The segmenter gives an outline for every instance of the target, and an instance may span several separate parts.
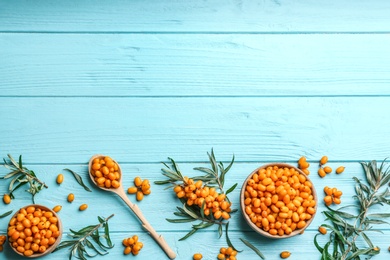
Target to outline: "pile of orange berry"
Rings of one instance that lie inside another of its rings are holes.
[[[106,156],[105,157],[95,158],[92,165],[91,169],[91,173],[94,178],[95,181],[99,187],[111,188],[118,188],[120,185],[120,173],[118,172],[119,168],[118,164],[113,161],[110,157]]]
[[[32,206],[29,207],[20,209],[17,215],[10,220],[8,228],[8,236],[10,244],[20,253],[26,256],[30,256],[36,253],[44,253],[49,247],[55,243],[60,234],[57,217],[50,211]]]
[[[226,248],[222,247],[221,249],[220,247],[220,252],[217,257],[220,260],[236,260],[237,251],[235,250],[231,247]]]
[[[127,190],[129,194],[135,194],[136,192],[136,197],[137,201],[141,201],[143,199],[144,195],[148,195],[151,193],[149,180],[145,179],[146,180],[143,180],[139,177],[135,177],[134,179],[134,183],[135,187],[129,187],[128,190]]]
[[[244,198],[245,212],[253,223],[260,228],[272,235],[290,235],[294,230],[304,228],[308,220],[310,220],[315,213],[316,201],[312,192],[312,183],[308,181],[305,175],[300,173],[294,168],[285,167],[281,168],[275,165],[260,169],[250,177],[246,184],[244,194]]]
[[[306,157],[302,156],[298,161],[298,168],[302,170],[306,175],[309,175],[310,173],[309,169],[308,169],[310,165],[311,164],[306,161]]]
[[[4,235],[0,235],[0,252],[3,251],[3,244],[4,244],[6,240],[6,236]]]
[[[324,201],[327,206],[331,205],[332,203],[339,204],[341,203],[341,200],[342,192],[336,188],[331,188],[327,186],[323,188],[326,195],[324,198]]]
[[[131,253],[134,255],[138,255],[143,246],[143,243],[139,241],[138,240],[138,236],[136,235],[133,236],[128,238],[123,239],[122,244],[123,244],[125,248],[124,250],[124,254],[127,255]]]
[[[185,199],[188,206],[196,205],[201,208],[203,204],[204,215],[209,216],[211,213],[217,221],[220,218],[226,219],[230,218],[231,207],[231,203],[227,201],[226,195],[222,193],[217,192],[216,188],[205,186],[201,180],[195,182],[192,178],[184,177],[183,185],[178,185],[174,187],[174,191],[179,199]]]

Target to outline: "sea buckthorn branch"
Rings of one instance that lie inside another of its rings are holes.
[[[231,214],[237,210],[231,210],[231,203],[226,195],[234,190],[237,185],[236,183],[224,193],[223,187],[225,180],[225,176],[232,166],[234,161],[234,157],[226,169],[222,162],[217,163],[213,150],[208,155],[210,160],[211,168],[201,167],[193,168],[196,170],[206,173],[204,176],[198,176],[191,178],[184,176],[176,163],[172,158],[168,158],[172,165],[170,166],[163,162],[165,168],[162,169],[162,174],[169,179],[161,181],[155,181],[155,184],[172,184],[167,188],[172,187],[177,196],[184,205],[178,208],[174,214],[181,219],[166,219],[172,223],[183,223],[187,222],[200,221],[199,223],[192,225],[192,230],[179,240],[186,239],[200,229],[206,228],[216,224],[218,228],[219,235],[222,236],[223,230],[223,225],[227,224]]]
[[[4,167],[11,170],[11,172],[0,178],[0,179],[4,179],[13,178],[9,185],[9,189],[10,193],[9,194],[12,199],[14,198],[13,192],[26,184],[29,184],[29,189],[25,190],[31,194],[32,194],[32,200],[34,204],[35,202],[34,198],[36,194],[44,188],[49,188],[45,183],[38,179],[34,171],[30,170],[23,166],[22,159],[22,155],[19,156],[19,160],[17,163],[14,159],[9,153],[8,156],[9,160],[3,159],[4,163]],[[18,184],[14,186],[17,182]]]
[[[78,259],[86,260],[86,257],[93,257],[97,255],[103,255],[108,254],[107,249],[110,249],[114,247],[110,238],[108,220],[114,216],[113,214],[106,218],[98,217],[99,224],[95,225],[90,225],[81,229],[77,231],[70,229],[71,233],[67,235],[74,239],[71,240],[62,241],[54,251],[54,252],[67,247],[70,247],[70,251],[69,260],[71,260],[73,256]],[[105,234],[101,235],[99,232],[99,228],[103,228]],[[106,241],[106,245],[99,240],[102,238]],[[88,251],[94,251],[96,254],[92,254]]]
[[[383,192],[382,188],[390,181],[390,171],[388,166],[384,171],[385,160],[378,169],[377,164],[375,160],[368,163],[361,163],[365,174],[365,183],[354,176],[353,178],[356,183],[355,188],[356,195],[353,197],[358,201],[358,205],[349,205],[336,210],[329,208],[323,212],[332,225],[323,224],[320,226],[331,230],[328,240],[323,247],[319,245],[317,238],[321,233],[317,234],[314,239],[314,243],[316,247],[322,255],[322,259],[349,260],[356,259],[360,259],[359,256],[364,255],[371,257],[380,253],[380,248],[374,245],[367,234],[370,231],[381,231],[373,228],[373,225],[382,224],[390,224],[382,219],[390,217],[390,213],[369,213],[370,208],[375,205],[390,205],[390,192],[387,187]],[[367,245],[363,248],[359,248],[356,242],[360,236]],[[357,211],[353,213],[340,210],[351,207],[356,207]],[[332,253],[329,252],[331,249]]]

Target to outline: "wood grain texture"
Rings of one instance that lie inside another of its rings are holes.
[[[358,161],[372,159],[382,160],[387,157],[390,140],[384,137],[390,134],[390,124],[379,124],[387,115],[388,97],[360,97],[347,99],[343,97],[290,98],[108,98],[31,98],[1,98],[2,123],[0,127],[2,150],[12,154],[24,154],[26,162],[45,163],[83,163],[96,153],[106,153],[115,155],[115,159],[120,162],[159,162],[169,156],[175,157],[179,161],[196,161],[213,147],[222,158],[230,159],[234,152],[238,161],[292,161],[304,154],[310,158],[318,158],[324,153],[331,157],[343,161]]]
[[[1,96],[177,96],[339,96],[390,95],[390,66],[388,62],[390,58],[390,38],[386,35],[342,34],[336,36],[324,34],[306,35],[255,35],[251,34],[237,35],[199,35],[111,34],[107,35],[81,34],[0,34],[0,54]]]
[[[100,32],[211,32],[219,33],[224,32],[347,32],[389,32],[388,11],[390,7],[390,3],[385,0],[360,1],[346,0],[335,1],[317,0],[299,0],[295,1],[279,0],[233,0],[201,1],[195,0],[181,1],[159,0],[146,1],[134,1],[114,0],[107,2],[86,0],[54,1],[2,0],[0,4],[0,31],[13,31]]]
[[[344,0],[337,1],[315,0],[223,0],[207,1],[191,0],[129,1],[53,0],[0,0],[0,156],[23,154],[23,161],[48,184],[49,188],[36,196],[37,202],[50,207],[60,204],[64,207],[60,213],[66,235],[69,229],[78,229],[97,222],[97,216],[115,215],[110,224],[112,238],[116,245],[104,259],[129,259],[123,255],[122,239],[137,234],[145,245],[137,259],[167,259],[163,251],[141,227],[137,219],[118,196],[94,188],[87,178],[87,162],[92,155],[98,153],[108,154],[120,163],[124,171],[124,188],[131,186],[136,175],[152,182],[163,179],[160,162],[172,157],[178,162],[182,171],[189,176],[199,175],[192,169],[197,166],[208,166],[207,152],[213,148],[218,160],[228,163],[234,154],[235,162],[226,180],[226,188],[238,182],[238,187],[230,195],[234,208],[238,208],[240,188],[247,175],[262,164],[272,162],[295,163],[302,154],[308,158],[313,182],[320,200],[317,215],[304,234],[290,239],[271,241],[261,237],[249,228],[239,211],[232,215],[229,237],[240,251],[238,259],[258,259],[257,255],[241,243],[240,238],[246,238],[262,251],[269,260],[279,259],[279,253],[285,249],[293,253],[289,259],[321,258],[312,241],[319,225],[324,222],[323,186],[337,187],[343,191],[342,205],[355,204],[353,176],[364,179],[360,162],[389,157],[390,51],[390,2],[385,0],[362,1]],[[227,246],[225,236],[219,239],[215,227],[208,228],[185,241],[177,241],[190,230],[191,223],[171,224],[164,219],[174,217],[173,212],[179,203],[170,189],[152,184],[152,194],[137,203],[133,195],[126,195],[138,205],[150,223],[175,251],[179,260],[191,259],[194,252],[201,252],[205,259],[216,259],[219,248]],[[384,224],[381,228],[384,234],[370,234],[374,243],[383,250],[374,260],[387,260],[389,255],[390,227]],[[321,155],[330,156],[329,165],[334,169],[341,164],[347,167],[342,175],[331,174],[322,180],[316,173]],[[0,202],[0,214],[31,204],[31,197],[20,188],[10,206]],[[84,191],[64,168],[69,168],[81,174],[93,192]],[[44,259],[67,259],[69,251],[61,250]],[[7,245],[0,259],[16,259]],[[0,180],[0,195],[7,192],[9,180]],[[66,176],[61,187],[54,182],[58,172]],[[0,233],[5,233],[9,217],[0,220]],[[75,201],[69,204],[65,198],[71,192],[75,194]],[[90,206],[81,213],[77,207],[84,202]],[[4,167],[0,167],[0,177],[5,173]]]

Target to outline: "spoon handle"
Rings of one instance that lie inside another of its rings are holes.
[[[117,193],[139,219],[144,229],[147,230],[152,237],[160,246],[166,254],[170,259],[175,259],[176,255],[176,254],[169,246],[163,237],[163,236],[158,234],[146,219],[137,205],[131,202],[128,198],[124,192]]]

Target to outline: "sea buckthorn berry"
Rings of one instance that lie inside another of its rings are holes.
[[[327,233],[327,229],[325,227],[321,226],[318,228],[318,231],[322,234],[326,234]]]
[[[144,195],[142,192],[143,191],[137,191],[136,196],[137,201],[141,201],[143,199]]]
[[[138,187],[142,185],[142,181],[140,177],[135,177],[134,180],[135,187],[136,186]]]
[[[124,252],[125,255],[127,255],[131,253],[131,247],[130,246],[126,246]]]
[[[127,191],[129,194],[134,194],[138,191],[137,187],[129,187]]]
[[[195,253],[193,256],[193,260],[201,260],[203,258],[202,254],[198,253]]]
[[[74,194],[72,193],[70,193],[67,198],[68,203],[69,202],[73,202],[74,200]]]
[[[10,195],[6,194],[4,194],[3,198],[3,202],[6,204],[10,204],[11,200],[11,199]]]
[[[82,204],[81,206],[80,204],[79,210],[82,211],[86,210],[88,207],[88,205],[86,204]]]
[[[63,182],[64,178],[63,174],[58,174],[58,175],[56,179],[57,184],[61,184]]]
[[[318,175],[322,178],[324,178],[326,176],[326,172],[325,172],[324,168],[320,168],[318,171]]]
[[[328,174],[332,172],[332,168],[328,166],[327,166],[323,168],[326,174]]]
[[[336,171],[337,174],[340,174],[344,171],[345,167],[343,166],[341,166],[337,168]]]
[[[323,165],[327,163],[328,161],[328,157],[327,156],[323,156],[320,160],[320,165]]]
[[[289,256],[290,258],[291,253],[288,251],[284,251],[280,253],[280,257],[284,259],[288,258]]]

